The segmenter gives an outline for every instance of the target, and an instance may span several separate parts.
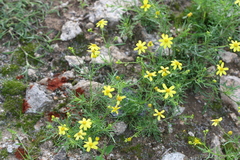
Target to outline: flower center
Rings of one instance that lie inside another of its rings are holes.
[[[164,90],[168,93],[170,93],[172,91],[169,89]]]
[[[234,47],[238,47],[238,44],[236,43],[233,44]]]
[[[164,39],[164,42],[167,43],[170,41],[168,39]]]
[[[93,145],[92,141],[91,143],[90,141],[89,146],[92,147]]]

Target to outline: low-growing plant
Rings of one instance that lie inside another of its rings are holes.
[[[143,0],[140,7],[136,6],[127,9],[132,12],[131,16],[123,17],[118,27],[120,36],[127,36],[135,46],[130,46],[136,58],[131,62],[126,62],[120,59],[116,61],[113,59],[110,50],[112,43],[112,37],[106,36],[107,31],[106,26],[109,22],[102,18],[95,26],[101,29],[99,35],[103,41],[103,45],[108,49],[108,58],[101,54],[101,46],[94,43],[90,43],[86,51],[90,56],[92,61],[87,70],[83,72],[81,67],[75,66],[75,70],[81,77],[89,82],[89,88],[85,90],[80,88],[69,95],[70,102],[66,106],[66,116],[60,117],[52,115],[46,129],[46,136],[44,140],[53,139],[55,145],[63,147],[67,150],[74,148],[80,148],[88,152],[92,150],[97,150],[100,155],[95,159],[102,159],[113,150],[115,141],[115,129],[118,124],[124,122],[133,133],[129,136],[125,137],[125,142],[130,142],[133,138],[137,138],[141,136],[154,136],[156,140],[160,141],[164,138],[159,126],[163,124],[168,125],[175,116],[180,106],[184,105],[184,98],[188,95],[187,91],[194,91],[205,96],[208,102],[203,112],[207,111],[212,102],[212,96],[217,102],[219,99],[219,85],[220,77],[227,74],[229,69],[222,60],[220,60],[218,52],[224,49],[233,50],[233,52],[240,52],[240,44],[238,34],[239,19],[237,19],[239,6],[227,1],[218,0],[209,2],[205,0],[194,0],[189,8],[180,15],[184,15],[178,23],[171,22],[169,8],[161,1],[149,0]],[[209,153],[209,159],[215,155],[228,159],[233,159],[239,157],[239,149],[235,146],[239,146],[239,136],[231,136],[229,133],[225,134],[226,143],[222,144],[221,148],[225,154],[216,153],[206,144],[206,137],[209,131],[205,129],[204,134],[204,140],[193,136],[188,136],[188,143],[193,146],[199,149],[204,153]],[[136,73],[134,79],[130,80],[126,77],[119,74],[114,68],[115,66],[126,67],[129,65],[138,66],[140,71]],[[158,34],[158,38],[147,41],[141,38],[137,39],[137,36],[131,39],[134,35],[136,25],[146,28],[147,33],[154,33]],[[24,58],[23,63],[28,67],[35,64],[29,62],[28,58],[39,61],[32,54],[35,50],[26,51],[23,46],[19,51]],[[104,80],[103,84],[94,82],[94,78],[99,74],[98,70],[109,65],[110,70]],[[185,121],[188,119],[193,119],[195,115],[179,116],[179,118]],[[212,120],[215,127],[219,125],[223,118],[222,117]],[[70,46],[68,48],[72,54],[77,55],[77,48]],[[102,60],[103,64],[95,64],[92,62],[98,58]],[[216,67],[213,71],[209,71],[210,66]],[[5,88],[0,92],[5,93],[8,88]],[[228,23],[229,20],[224,17],[228,17],[232,21]],[[11,85],[19,82],[12,81]],[[18,94],[20,92],[10,88]],[[93,32],[94,28],[88,31]],[[229,33],[228,28],[232,28]]]

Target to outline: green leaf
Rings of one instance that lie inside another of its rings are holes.
[[[101,156],[97,156],[96,159],[97,160],[106,160]]]
[[[105,154],[107,155],[111,153],[114,147],[114,145],[110,145],[106,147],[105,150]]]
[[[9,129],[7,129],[10,133],[15,134],[17,134],[17,132],[13,130]]]

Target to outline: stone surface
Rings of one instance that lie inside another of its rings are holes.
[[[185,108],[185,107],[178,106],[174,111],[174,114],[173,115],[177,116],[182,114],[184,112]]]
[[[113,129],[113,130],[116,135],[120,135],[124,133],[127,127],[127,124],[122,121],[120,122],[118,122],[114,124]]]
[[[216,156],[219,154],[222,155],[223,154],[221,150],[221,146],[219,145],[221,145],[220,140],[218,136],[214,134],[214,135],[211,141],[211,147],[213,151],[214,154],[215,152],[214,156],[214,160],[221,160],[221,157]]]
[[[124,52],[119,52],[121,51],[117,48],[119,47],[113,46],[109,47],[109,49],[105,48],[107,47],[102,46],[100,50],[100,56],[99,56],[96,58],[92,59],[91,63],[103,64],[107,62],[107,63],[116,62],[118,60],[125,62],[129,62],[134,60],[133,57],[131,57],[127,56]]]
[[[129,6],[137,5],[137,0],[126,0],[122,1],[116,0],[98,0],[100,1],[96,1],[93,6],[90,10],[89,15],[89,20],[93,23],[94,23],[104,18],[104,19],[108,21],[108,26],[113,27],[117,25],[120,20],[123,13],[124,13],[123,8]]]
[[[97,88],[101,88],[103,85],[97,82],[91,81],[93,82],[91,82],[87,80],[80,80],[77,84],[73,86],[73,90],[77,90],[75,89],[82,88],[80,89],[84,90],[84,94],[87,96],[91,95],[90,94],[89,91],[90,93],[90,84],[92,88],[93,93],[94,92],[98,92],[100,90]]]
[[[235,62],[235,59],[237,59],[238,55],[235,53],[224,51],[220,51],[218,52],[222,60],[227,63]]]
[[[70,70],[71,71],[67,71],[60,75],[59,78],[65,77],[67,79],[71,79],[75,78],[74,71]]]
[[[53,160],[67,160],[67,155],[65,149],[61,148],[63,149],[60,149],[58,153],[55,155],[54,154]]]
[[[220,81],[220,90],[222,91],[221,96],[221,98],[223,102],[224,103],[231,107],[240,115],[240,112],[238,112],[238,106],[237,102],[240,102],[240,78],[233,76],[221,76]],[[229,95],[223,94],[225,93],[229,93]]]
[[[84,62],[83,58],[81,58],[77,56],[65,56],[65,60],[68,62],[69,66],[74,67],[74,66],[78,66],[84,64]]]
[[[187,157],[183,154],[179,152],[176,152],[172,153],[168,153],[163,156],[161,160],[187,160]]]
[[[74,38],[81,33],[82,33],[82,29],[79,27],[79,23],[77,22],[69,21],[65,23],[62,27],[62,33],[60,37],[61,40],[64,41],[70,40]]]
[[[51,105],[53,101],[43,90],[40,86],[39,84],[35,83],[32,86],[27,89],[25,99],[28,104],[30,108],[29,107],[26,111],[26,113],[34,113],[43,112],[47,106],[51,106]]]

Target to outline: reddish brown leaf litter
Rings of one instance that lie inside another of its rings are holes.
[[[19,75],[15,77],[17,78],[15,79],[19,80],[24,78],[24,75]]]
[[[22,113],[24,113],[30,108],[31,108],[26,99],[23,99],[22,109]]]
[[[60,118],[60,114],[56,112],[50,112],[47,114],[47,118],[49,122],[52,122],[52,116]]]
[[[81,95],[86,91],[84,90],[80,87],[75,90],[76,94],[76,97],[80,97],[78,96]]]
[[[57,77],[56,78],[50,79],[48,79],[48,83],[47,88],[48,89],[52,91],[53,91],[61,87],[63,83],[66,83],[67,81],[66,77],[62,77],[61,79]]]
[[[65,113],[61,113],[53,111],[48,113],[47,112],[47,116],[45,113],[46,116],[48,121],[51,122],[52,122],[52,117],[53,115],[56,119],[56,117],[61,119],[65,119],[67,116],[67,114]]]
[[[25,159],[27,154],[28,154],[26,150],[24,148],[18,147],[18,148],[15,153],[15,157],[18,159],[22,160]]]

